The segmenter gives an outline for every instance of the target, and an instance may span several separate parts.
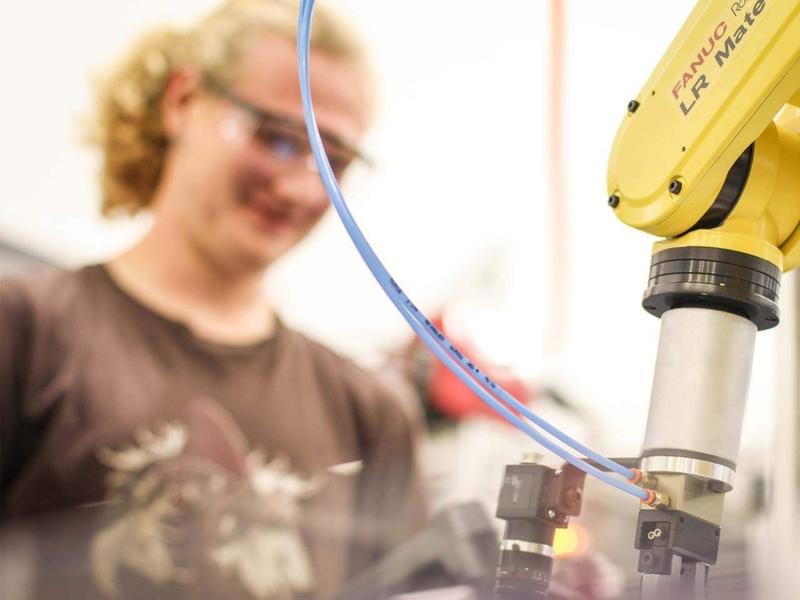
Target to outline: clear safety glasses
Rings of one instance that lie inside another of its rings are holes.
[[[230,141],[252,141],[269,161],[270,166],[278,174],[295,171],[302,168],[317,171],[304,123],[285,116],[274,114],[257,107],[233,93],[230,89],[210,79],[206,79],[205,86],[209,91],[227,101],[237,109],[239,114],[235,120],[227,119],[222,123],[222,135]],[[333,171],[337,178],[341,177],[349,166],[358,160],[371,167],[372,162],[356,149],[334,135],[329,133],[322,133],[321,137]]]

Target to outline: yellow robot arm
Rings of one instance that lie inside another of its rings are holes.
[[[783,272],[800,263],[800,111],[800,0],[712,0],[699,2],[636,99],[632,101],[612,147],[608,173],[609,201],[619,218],[627,224],[669,240],[656,243],[655,253],[671,248],[692,246],[724,249],[744,253],[766,260]],[[784,106],[784,114],[775,122]]]
[[[636,99],[632,101],[614,142],[608,172],[609,203],[624,223],[666,239],[656,242],[643,307],[661,318],[661,330],[648,418],[639,464],[656,481],[655,490],[671,498],[667,510],[641,510],[635,547],[639,548],[642,598],[696,598],[678,591],[703,589],[708,566],[716,563],[725,494],[733,489],[757,331],[776,326],[779,320],[778,300],[782,273],[800,263],[800,0],[707,0],[699,2]],[[655,533],[671,530],[664,541]]]

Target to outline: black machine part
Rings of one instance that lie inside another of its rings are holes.
[[[568,464],[562,469],[555,470],[540,464],[516,464],[507,466],[499,496],[496,517],[505,520],[514,519],[537,520],[547,525],[558,527],[566,527],[569,516],[579,516],[582,504],[582,492],[586,474]]]
[[[782,271],[767,261],[748,254],[724,249],[703,247],[686,247],[663,250],[653,255],[651,263],[649,284],[642,303],[646,311],[660,318],[669,309],[686,307],[707,308],[731,312],[747,318],[755,324],[760,331],[777,326],[779,319],[778,301]]]
[[[682,511],[667,511],[643,510],[639,513],[635,546],[639,553],[638,571],[644,574],[671,575],[673,561],[672,557],[676,555],[688,560],[710,565],[716,565],[720,540],[720,528]]]
[[[732,166],[715,201],[698,223],[688,231],[693,231],[701,229],[711,229],[721,226],[726,220],[736,206],[745,188],[752,166],[755,150],[755,143],[752,143],[740,156]]]
[[[496,516],[506,521],[506,527],[500,549],[500,560],[496,571],[494,596],[496,600],[527,599],[546,600],[553,566],[553,545],[556,528],[566,528],[570,516],[576,516],[580,513],[585,473],[569,465],[562,469],[555,470],[540,464],[518,464],[507,466],[499,497]]]

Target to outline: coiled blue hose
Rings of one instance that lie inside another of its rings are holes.
[[[329,197],[351,239],[378,283],[421,340],[454,374],[489,406],[513,425],[559,457],[585,472],[618,489],[643,500],[648,498],[647,492],[627,482],[619,480],[580,459],[548,439],[524,421],[491,394],[496,395],[528,419],[567,445],[584,454],[609,470],[627,478],[633,478],[633,471],[597,453],[558,430],[510,395],[470,361],[421,313],[387,271],[357,225],[344,199],[326,155],[316,121],[311,96],[308,60],[310,49],[310,34],[314,0],[301,0],[298,28],[298,66],[305,121],[313,153],[320,175]]]

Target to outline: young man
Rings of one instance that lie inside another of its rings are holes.
[[[421,527],[425,514],[414,452],[415,418],[409,407],[365,372],[282,324],[263,294],[263,277],[269,266],[304,238],[325,213],[329,205],[306,140],[296,66],[296,2],[276,0],[232,0],[186,32],[160,31],[146,36],[116,68],[99,92],[96,138],[103,152],[102,188],[104,214],[153,212],[154,226],[136,246],[107,263],[78,270],[2,281],[0,310],[2,411],[2,507],[4,529],[25,517],[99,503],[99,508],[76,511],[70,524],[34,528],[41,574],[36,598],[101,595],[263,598],[296,595],[328,596],[353,574]],[[355,146],[368,124],[372,98],[364,51],[342,20],[322,6],[315,11],[310,67],[317,118],[337,175],[360,157]],[[92,577],[89,590],[77,575],[84,562]],[[4,551],[14,553],[13,537],[6,536]],[[68,556],[74,569],[58,568]],[[65,547],[57,532],[71,539]]]

